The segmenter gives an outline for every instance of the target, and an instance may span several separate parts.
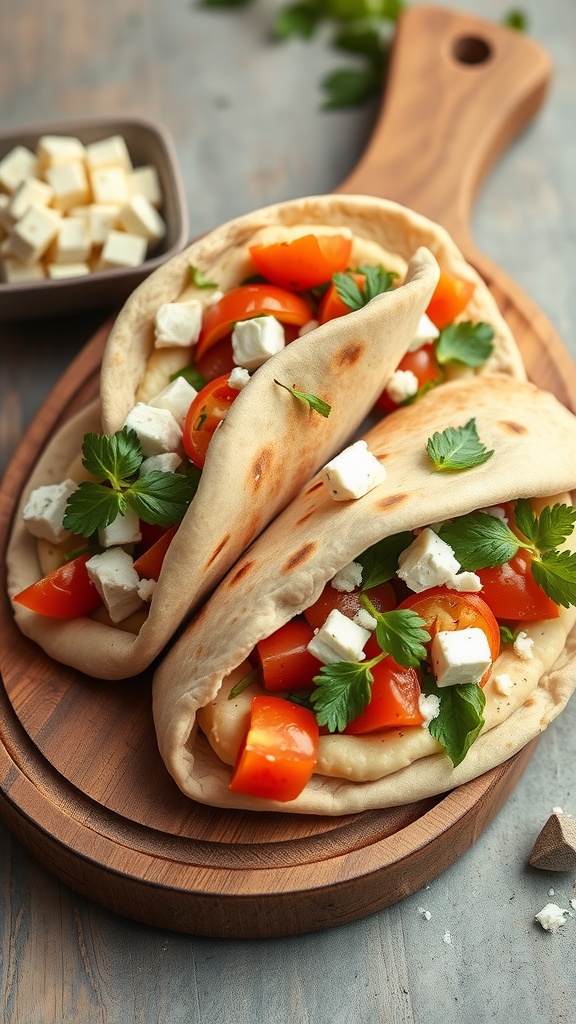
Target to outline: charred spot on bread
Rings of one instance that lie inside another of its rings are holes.
[[[500,421],[499,426],[505,431],[517,435],[523,435],[528,433],[528,428],[522,424],[512,421]]]
[[[376,509],[380,512],[387,512],[403,503],[409,499],[409,495],[405,493],[400,493],[398,494],[390,495],[383,498],[376,503]]]
[[[224,549],[231,539],[231,534],[227,533],[219,544],[218,544],[205,564],[205,568],[207,568],[214,562]]]
[[[317,542],[308,542],[290,556],[284,564],[282,568],[282,572],[289,572],[301,565],[311,557],[317,548]]]
[[[240,566],[230,580],[228,585],[231,587],[235,586],[239,581],[253,569],[256,564],[253,560],[249,562],[246,562]]]

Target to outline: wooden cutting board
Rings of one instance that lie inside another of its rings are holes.
[[[399,808],[336,818],[230,812],[200,806],[183,797],[165,770],[157,751],[151,715],[149,673],[123,683],[99,682],[53,662],[15,629],[6,595],[4,557],[1,566],[0,665],[4,687],[0,692],[0,816],[22,844],[54,874],[82,894],[119,913],[153,925],[206,936],[263,937],[302,933],[348,922],[392,904],[431,881],[469,848],[503,805],[531,757],[534,743],[503,765],[447,795]],[[549,60],[531,41],[497,26],[452,12],[420,8],[406,15],[400,27],[382,115],[366,154],[341,190],[384,195],[403,201],[446,224],[489,283],[517,337],[531,376],[569,405],[576,406],[576,370],[555,331],[514,284],[473,249],[467,228],[476,185],[500,149],[539,108],[550,74]],[[97,393],[100,360],[110,325],[104,326],[74,361],[34,420],[8,469],[0,493],[0,530],[4,546],[19,493],[45,441],[69,415]]]

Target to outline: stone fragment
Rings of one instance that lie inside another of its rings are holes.
[[[532,866],[543,870],[556,871],[571,871],[576,869],[576,819],[562,813],[553,813],[548,819],[541,831],[535,843],[531,853],[529,862]]]

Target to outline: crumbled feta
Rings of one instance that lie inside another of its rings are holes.
[[[249,369],[256,369],[264,363],[272,356],[284,349],[285,345],[285,334],[283,325],[274,317],[269,315],[264,315],[236,323],[232,332],[232,343],[233,359],[236,365]]]
[[[432,915],[430,911],[429,911],[423,907],[418,907],[418,912],[424,919],[428,921],[431,920]]]
[[[202,324],[202,305],[199,300],[195,299],[186,302],[165,303],[161,305],[157,311],[155,319],[155,348],[161,348],[177,346],[187,347],[195,344],[198,340]]]
[[[369,450],[366,441],[360,440],[349,446],[322,468],[321,473],[322,479],[332,498],[338,501],[360,498],[381,483],[386,478],[386,470]]]
[[[513,687],[513,683],[511,677],[506,673],[497,674],[494,679],[495,688],[498,693],[503,696],[508,696],[511,694]]]
[[[431,721],[440,715],[440,698],[435,694],[428,694],[420,693],[418,701],[419,710],[424,719],[422,727],[427,729]]]
[[[242,367],[236,366],[231,372],[227,382],[229,387],[238,390],[242,390],[250,380],[250,375],[248,370]]]
[[[144,403],[137,403],[130,411],[126,417],[123,425],[134,430],[139,438],[144,458],[167,452],[175,452],[181,442],[182,432],[178,423],[169,409],[155,408]]]
[[[138,594],[141,599],[146,602],[150,602],[152,599],[156,585],[156,581],[153,579],[142,579],[137,589]]]
[[[525,631],[520,631],[517,636],[513,644],[513,648],[514,652],[521,660],[528,661],[533,658],[533,650],[534,640],[528,636]]]
[[[370,614],[367,609],[361,607],[351,619],[360,626],[372,632],[377,628],[377,619]]]
[[[308,649],[312,655],[324,664],[330,664],[342,661],[361,661],[365,659],[363,648],[371,635],[369,631],[355,623],[337,609],[332,609],[323,625],[316,633],[308,645]]]
[[[392,402],[399,404],[414,396],[417,393],[419,385],[417,376],[410,370],[405,370],[397,369],[388,380],[385,389],[386,393]]]
[[[144,459],[141,464],[139,470],[139,475],[142,476],[147,473],[155,471],[166,472],[176,472],[182,461],[179,454],[175,453],[163,453],[161,454]]]
[[[363,569],[361,563],[353,561],[338,571],[329,583],[336,591],[349,593],[361,586]]]
[[[543,929],[551,932],[555,932],[566,923],[566,918],[567,910],[560,908],[556,903],[547,903],[540,912],[535,915],[535,920],[539,922]]]
[[[118,514],[114,520],[106,527],[98,531],[99,541],[100,545],[105,548],[110,548],[115,546],[138,543],[142,537],[139,518],[135,511],[128,507],[124,515]]]
[[[447,588],[460,592],[473,592],[477,593],[481,591],[482,587],[482,583],[479,576],[475,573],[470,571],[462,571],[449,579],[446,583]]]
[[[131,556],[121,548],[116,547],[91,557],[86,563],[88,574],[103,600],[112,622],[120,622],[142,606],[142,601],[138,593],[140,580],[134,567]]]
[[[408,351],[416,351],[424,345],[434,341],[439,337],[440,332],[427,315],[423,314],[420,318],[413,338],[408,348]]]
[[[66,531],[63,525],[63,519],[69,496],[77,489],[77,485],[72,479],[68,479],[59,484],[40,486],[31,493],[24,507],[22,515],[27,529],[31,535],[57,544],[61,542],[66,535]]]
[[[194,387],[180,374],[166,386],[162,391],[149,401],[149,405],[155,408],[162,408],[170,411],[182,430],[183,428],[187,413],[192,402],[198,393]]]
[[[414,593],[419,593],[433,587],[443,585],[455,577],[460,567],[452,548],[431,529],[426,527],[416,538],[399,556],[398,575]]]
[[[432,640],[431,653],[433,669],[438,687],[478,683],[492,662],[490,649],[485,632],[476,626],[448,631],[439,631]]]
[[[306,335],[317,328],[319,325],[319,321],[312,319],[306,323],[299,328],[298,332],[298,336],[301,337]]]
[[[506,516],[504,508],[497,506],[488,506],[478,510],[480,511],[500,519],[507,524],[508,520]]]

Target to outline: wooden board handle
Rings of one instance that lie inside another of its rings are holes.
[[[444,225],[470,259],[472,247],[469,226],[470,216],[478,185],[505,146],[535,114],[544,99],[551,76],[551,63],[546,51],[517,31],[460,12],[434,7],[422,7],[409,9],[400,19],[395,38],[382,109],[368,147],[351,175],[335,191],[365,194],[396,200]]]

